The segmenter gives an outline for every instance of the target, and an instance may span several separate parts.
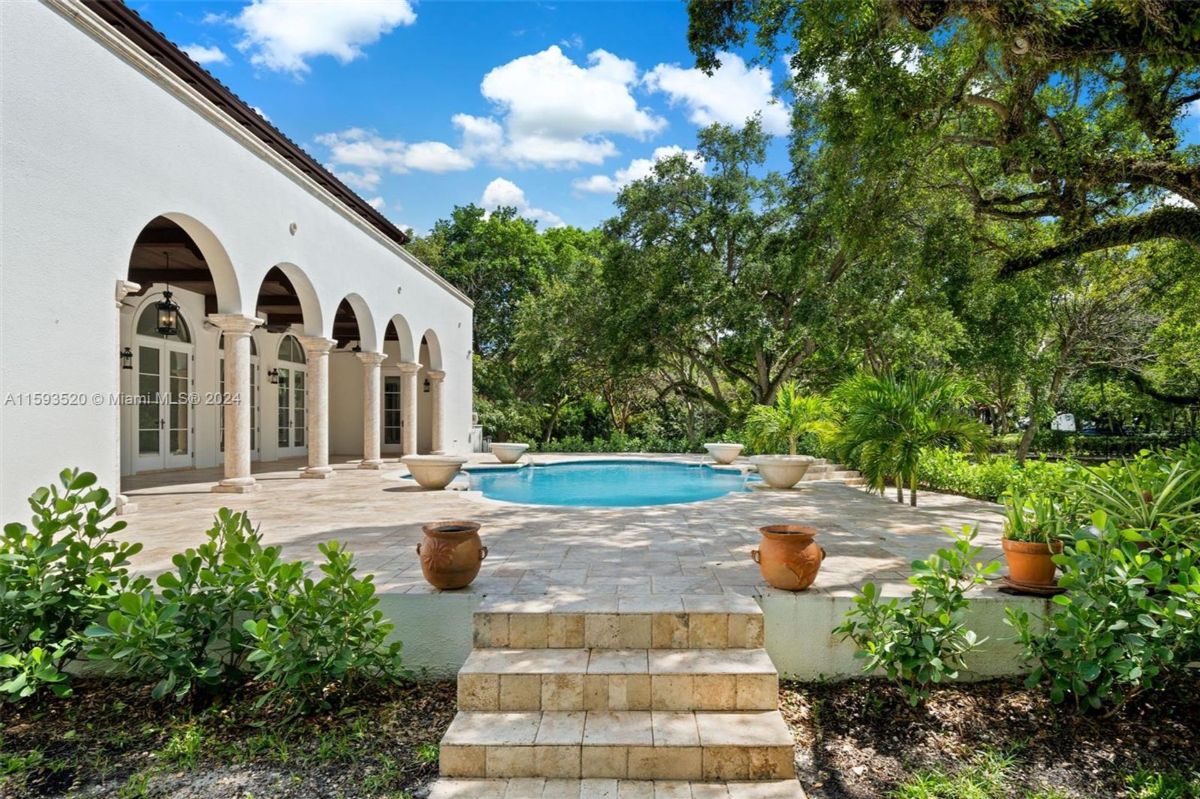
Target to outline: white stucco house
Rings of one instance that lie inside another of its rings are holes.
[[[125,475],[224,466],[216,491],[253,491],[252,461],[305,457],[304,477],[329,478],[331,455],[357,458],[366,469],[392,454],[468,451],[472,399],[470,300],[405,250],[406,235],[123,4],[88,0],[12,0],[0,4],[2,225],[0,232],[0,487],[4,522],[26,517],[25,496],[69,465],[95,471],[105,486],[118,487]]]

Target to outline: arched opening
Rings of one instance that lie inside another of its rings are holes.
[[[123,394],[136,400],[121,406],[121,474],[216,465],[220,460],[221,406],[201,403],[197,399],[220,388],[214,352],[215,335],[204,320],[209,313],[240,311],[241,301],[237,279],[225,249],[207,227],[186,214],[170,213],[153,218],[139,233],[131,249],[127,279],[140,287],[122,300],[120,385]]]
[[[358,354],[377,352],[377,338],[373,319],[367,304],[359,294],[348,294],[340,303],[334,315],[331,336],[337,343],[329,358],[329,420],[330,434],[329,445],[331,454],[349,458],[364,457],[364,421],[366,414],[364,399],[364,369],[368,368]],[[377,363],[369,368],[380,368]]]
[[[261,438],[264,458],[271,460],[306,456],[308,451],[308,435],[306,418],[308,379],[307,355],[297,335],[320,335],[323,329],[320,306],[314,289],[304,272],[293,264],[281,263],[268,270],[261,281],[255,301],[255,316],[264,320],[265,330],[259,334],[264,349],[269,390],[263,392],[262,415],[266,425]]]
[[[383,364],[381,378],[382,401],[381,406],[381,450],[383,454],[394,456],[402,454],[404,450],[404,438],[406,424],[416,424],[404,418],[404,404],[405,394],[413,390],[405,385],[410,379],[405,375],[403,364],[415,363],[415,351],[411,330],[406,319],[397,313],[389,322],[385,331],[382,351],[387,357]],[[411,407],[415,410],[417,397],[413,395]]]
[[[419,349],[418,361],[422,366],[418,373],[417,380],[420,392],[417,405],[417,448],[419,453],[428,453],[439,447],[434,447],[434,413],[441,411],[435,407],[440,400],[440,387],[433,384],[435,380],[440,380],[440,374],[431,379],[430,372],[440,372],[442,368],[441,348],[435,333],[428,329],[422,336]]]

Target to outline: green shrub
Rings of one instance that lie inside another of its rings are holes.
[[[985,500],[994,501],[1010,487],[1019,468],[1015,460],[1006,456],[997,456],[981,462],[970,459],[962,452],[945,449],[936,449],[929,452],[921,459],[918,478],[921,485],[931,490],[946,491]]]
[[[1140,692],[1160,684],[1170,672],[1180,670],[1200,654],[1200,544],[1194,535],[1165,524],[1153,542],[1137,530],[1118,528],[1103,510],[1094,512],[1091,526],[1078,531],[1054,559],[1061,571],[1059,584],[1067,592],[1054,598],[1052,611],[1041,620],[1020,609],[1007,608],[1008,622],[1016,629],[1027,659],[1035,664],[1028,681],[1031,686],[1045,682],[1055,703],[1071,698],[1077,705],[1094,708],[1120,704]]]
[[[247,659],[257,671],[256,679],[271,686],[258,703],[291,703],[301,710],[330,707],[330,694],[336,690],[351,695],[362,682],[405,676],[400,657],[401,643],[386,641],[394,626],[384,620],[371,576],[357,578],[352,558],[337,541],[318,545],[326,560],[319,568],[324,575],[319,581],[309,578],[276,586],[257,616],[242,625],[255,646]]]
[[[319,567],[327,576],[317,582],[305,575],[305,563],[282,561],[279,547],[266,547],[246,515],[221,508],[204,544],[173,557],[174,570],[157,577],[158,595],[148,588],[121,594],[103,623],[89,627],[90,657],[109,662],[111,668],[140,679],[156,682],[152,696],[182,698],[195,691],[234,688],[253,676],[270,686],[262,700],[280,704],[290,699],[303,711],[324,705],[324,693],[335,685],[350,689],[362,676],[400,678],[399,644],[383,644],[392,627],[382,621],[371,580],[355,578],[352,558],[335,542],[320,546],[328,561]]]
[[[122,521],[109,522],[115,513],[108,491],[95,487],[96,475],[77,470],[65,470],[59,475],[61,486],[40,487],[28,500],[34,513],[30,527],[16,522],[5,525],[0,543],[0,693],[16,699],[32,696],[45,686],[60,696],[69,693],[69,680],[64,670],[81,652],[83,642],[79,634],[106,610],[117,592],[130,586],[127,567],[131,557],[141,550],[141,545],[114,541],[112,537],[127,525]]]
[[[967,654],[983,642],[964,622],[969,601],[964,597],[967,590],[982,583],[999,568],[998,562],[986,565],[976,560],[983,549],[972,545],[978,531],[965,526],[954,538],[953,546],[940,549],[926,560],[912,562],[913,575],[907,581],[915,588],[909,598],[884,600],[877,585],[869,582],[854,600],[854,607],[833,633],[853,641],[858,648],[855,656],[865,660],[864,671],[869,673],[882,668],[887,677],[901,686],[911,704],[916,704],[928,697],[932,685],[956,678]]]

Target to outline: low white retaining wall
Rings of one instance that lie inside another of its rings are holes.
[[[862,663],[854,657],[854,644],[840,640],[831,633],[852,606],[852,597],[834,597],[813,593],[776,593],[755,597],[764,610],[765,646],[782,677],[806,680],[844,679],[862,676]],[[380,594],[380,609],[396,626],[395,635],[403,642],[404,663],[422,678],[452,678],[465,661],[472,648],[472,615],[484,595],[468,591],[434,594]],[[964,679],[976,679],[1020,674],[1022,669],[1013,630],[1004,623],[1006,606],[1019,604],[1034,616],[1047,613],[1047,600],[990,594],[972,600],[968,625],[988,641],[969,659],[970,673]]]

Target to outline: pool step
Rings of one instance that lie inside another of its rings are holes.
[[[749,596],[720,594],[691,596],[653,595],[620,597],[611,594],[569,599],[557,597],[494,597],[485,599],[474,615],[474,647],[479,648],[549,649],[703,649],[758,648],[763,646],[763,616],[758,604]]]
[[[485,779],[442,779],[432,786],[428,799],[805,799],[805,794],[796,780],[733,782],[644,781],[607,779],[553,779],[535,778]]]
[[[440,768],[443,777],[512,777],[704,780],[773,780],[794,777],[794,742],[779,710],[744,712],[599,711],[577,712],[459,712],[440,743]]]
[[[769,710],[777,707],[779,684],[776,669],[764,649],[514,649],[490,648],[473,650],[458,675],[458,707],[462,710],[482,711],[679,710]]]

